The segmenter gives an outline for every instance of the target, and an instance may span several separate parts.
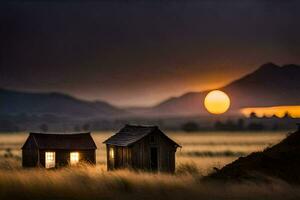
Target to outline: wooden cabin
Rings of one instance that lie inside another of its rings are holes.
[[[92,164],[96,164],[96,154],[95,152],[97,148],[96,145],[91,136],[90,133],[59,134],[41,133],[30,133],[25,143],[22,148],[22,167],[36,167],[55,168],[68,165],[75,165],[81,162],[86,162]]]
[[[117,133],[105,141],[107,152],[107,166],[108,170],[118,169],[123,168],[128,168],[152,171],[168,172],[173,173],[175,170],[175,153],[179,145],[162,132],[157,126],[139,126],[127,125]]]

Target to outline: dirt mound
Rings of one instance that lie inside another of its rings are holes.
[[[253,181],[260,180],[266,181],[270,178],[274,178],[279,179],[286,181],[290,183],[300,184],[300,130],[290,134],[283,140],[279,143],[261,152],[256,152],[249,155],[245,157],[241,157],[235,161],[227,165],[221,169],[216,171],[204,178],[206,180],[213,180],[236,181],[241,181],[248,180]]]

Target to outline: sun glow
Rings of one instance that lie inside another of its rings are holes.
[[[214,90],[210,92],[209,92],[205,98],[204,103],[205,107],[208,111],[209,112],[213,114],[220,114],[224,113],[229,109],[230,105],[230,99],[227,94],[219,90]]]
[[[244,108],[239,111],[245,116],[248,117],[250,117],[251,113],[255,113],[255,116],[260,117],[270,117],[275,116],[281,118],[287,116],[294,118],[300,118],[300,106],[275,106],[271,107],[258,107]]]

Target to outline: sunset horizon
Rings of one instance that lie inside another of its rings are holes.
[[[62,92],[86,100],[103,100],[119,106],[149,106],[154,105],[170,97],[179,96],[187,92],[217,89],[255,70],[261,65],[267,62],[273,62],[279,65],[300,63],[298,54],[299,50],[298,39],[299,31],[297,19],[299,15],[297,1],[286,3],[276,1],[253,1],[247,0],[242,2],[196,1],[185,2],[181,1],[151,2],[146,0],[121,3],[117,1],[109,3],[105,1],[96,2],[92,0],[87,4],[75,1],[33,3],[11,3],[5,0],[0,8],[3,30],[0,34],[1,51],[0,87],[22,90]],[[291,32],[287,27],[293,27]]]
[[[4,0],[0,2],[0,200],[39,200],[43,199],[76,200],[199,200],[263,200],[300,200],[300,1],[289,0],[130,0]]]
[[[126,98],[123,99],[119,98],[118,101],[110,101],[108,97],[108,99],[102,98],[104,99],[98,98],[89,98],[85,96],[80,95],[76,95],[76,93],[69,92],[67,91],[61,90],[58,88],[51,90],[23,88],[7,87],[0,87],[0,89],[10,90],[19,92],[40,93],[59,93],[71,96],[78,99],[88,101],[94,102],[97,101],[103,101],[118,107],[121,108],[143,107],[152,107],[157,105],[169,99],[181,97],[182,96],[189,93],[206,92],[221,89],[235,81],[236,81],[254,72],[259,69],[266,64],[271,63],[273,64],[273,62],[265,62],[258,66],[252,68],[254,68],[254,69],[247,73],[230,80],[221,85],[217,87],[213,87],[201,89],[197,90],[197,89],[184,90],[175,95],[171,95],[157,99],[153,100],[155,101],[149,104],[148,103],[144,103],[148,101],[147,96],[142,100],[144,101],[139,100],[139,98],[135,99],[136,95],[130,96],[132,97],[128,98],[134,101],[128,104],[124,104],[121,102],[125,101],[126,103]],[[283,65],[276,65],[279,67],[286,66],[290,64],[285,64]],[[148,92],[144,91],[141,95],[144,95]],[[281,106],[283,105],[279,105],[277,106]]]

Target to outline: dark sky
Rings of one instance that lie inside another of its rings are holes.
[[[36,91],[56,91],[65,92],[80,98],[92,100],[101,99],[121,106],[152,105],[168,97],[182,94],[188,91],[197,91],[219,87],[245,74],[254,70],[260,65],[266,62],[272,61],[278,64],[300,63],[300,1],[258,0],[216,0],[212,1],[190,0],[175,1],[167,0],[90,1],[86,3],[71,0],[67,1],[46,2],[10,1],[0,3],[0,87]]]

